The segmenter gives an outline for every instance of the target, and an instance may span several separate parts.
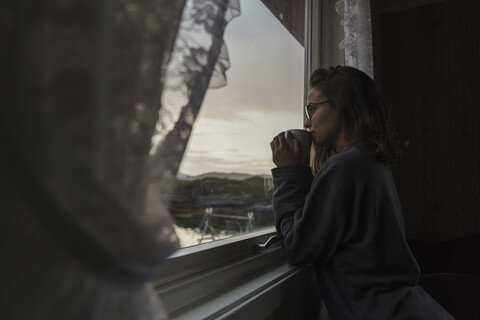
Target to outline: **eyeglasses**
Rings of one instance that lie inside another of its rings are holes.
[[[315,103],[311,103],[305,106],[305,113],[308,120],[312,120],[311,119],[315,110],[319,105],[326,104],[330,101],[326,100],[321,102]]]

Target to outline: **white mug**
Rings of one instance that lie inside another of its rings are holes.
[[[310,160],[311,140],[309,131],[301,129],[292,129],[284,131],[285,137],[290,147],[293,151],[293,140],[289,139],[288,136],[288,132],[292,133],[293,135],[299,142],[301,150],[301,163],[303,163],[307,158],[309,162]]]

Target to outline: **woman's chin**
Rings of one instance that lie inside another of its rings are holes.
[[[312,143],[315,146],[321,148],[325,148],[332,147],[333,145],[331,139],[327,138],[322,138],[317,135],[311,135]]]
[[[317,142],[312,142],[313,145],[318,148],[331,148],[332,146],[332,144],[321,142],[315,143]]]
[[[321,140],[312,139],[312,144],[317,147],[323,148],[328,146],[328,144]]]

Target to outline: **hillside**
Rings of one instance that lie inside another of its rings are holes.
[[[186,175],[180,172],[177,175],[177,180],[183,180],[190,181],[202,179],[207,178],[214,178],[234,180],[245,180],[254,177],[267,178],[271,178],[271,176],[269,175],[256,175],[241,173],[232,172],[228,173],[222,172],[212,172],[201,174],[196,176],[192,176]]]
[[[206,208],[212,207],[214,212],[229,215],[246,216],[248,212],[254,212],[257,225],[268,225],[273,223],[273,217],[271,205],[271,200],[273,192],[273,186],[271,177],[266,178],[257,176],[239,174],[235,174],[233,177],[229,174],[221,174],[213,173],[195,177],[195,179],[177,179],[176,185],[170,197],[171,201],[170,208],[172,214],[177,224],[181,226],[187,226],[192,227],[199,223],[203,219]],[[222,175],[228,175],[228,178],[222,177]]]

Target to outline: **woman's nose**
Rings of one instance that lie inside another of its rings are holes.
[[[306,128],[310,128],[311,126],[311,121],[307,118],[306,118],[304,123],[304,127]]]

